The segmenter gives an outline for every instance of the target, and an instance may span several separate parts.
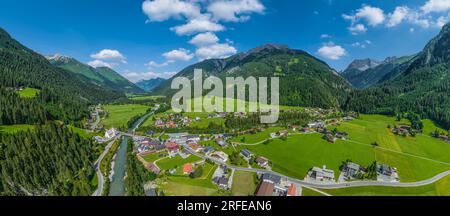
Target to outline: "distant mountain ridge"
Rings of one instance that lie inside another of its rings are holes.
[[[140,87],[142,89],[148,92],[152,92],[153,90],[167,81],[166,79],[162,78],[153,78],[155,79],[143,80],[142,80],[136,83],[136,85]]]
[[[373,60],[369,59],[361,60],[356,60],[351,63],[345,71],[340,74],[357,88],[367,88],[389,79],[390,79],[389,75],[390,76],[394,75],[393,71],[398,70],[398,66],[412,58],[412,56],[399,57],[401,58],[393,57],[389,57],[382,61]]]
[[[280,103],[284,105],[320,107],[339,107],[346,93],[351,90],[351,85],[324,62],[318,59],[304,51],[291,49],[284,45],[267,44],[252,49],[247,52],[237,54],[224,59],[211,59],[203,61],[187,67],[165,83],[155,89],[152,93],[156,95],[164,95],[169,96],[173,95],[176,91],[170,89],[171,80],[177,77],[182,77],[193,78],[193,73],[194,69],[202,69],[205,76],[214,75],[224,80],[227,76],[237,77],[241,76],[245,78],[250,76],[259,77],[271,77],[275,76],[280,77]]]
[[[71,57],[64,56],[59,54],[54,55],[46,57],[53,65],[67,70],[76,74],[81,75],[90,80],[94,84],[108,88],[117,91],[124,93],[144,93],[144,90],[141,89],[133,83],[128,80],[115,71],[109,68],[105,67],[101,67],[95,68],[88,65],[82,63],[75,59]]]

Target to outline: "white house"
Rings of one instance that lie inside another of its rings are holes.
[[[119,130],[118,132],[115,128],[112,128],[105,132],[105,136],[104,134],[105,139],[109,140],[114,138],[119,134]]]

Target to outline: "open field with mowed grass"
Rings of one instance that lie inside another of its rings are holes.
[[[125,105],[105,105],[104,108],[109,114],[107,118],[103,119],[102,119],[101,123],[107,128],[116,127],[116,128],[121,127],[126,127],[128,121],[135,116],[145,114],[146,112],[150,107],[148,106],[136,104],[129,104]]]
[[[224,195],[228,195],[220,191],[216,185],[212,183],[212,176],[217,167],[216,165],[213,165],[206,163],[203,166],[203,174],[200,178],[192,179],[187,176],[169,176],[160,186],[166,195],[171,196],[207,196]]]
[[[252,196],[255,194],[257,186],[255,183],[255,177],[256,179],[255,173],[242,171],[235,171],[234,176],[233,183],[231,191],[234,196]]]
[[[346,188],[344,189],[324,190],[320,190],[334,196],[450,196],[450,176],[448,176],[432,184],[423,186],[415,187],[401,188],[403,187],[384,187],[380,186],[364,187]]]
[[[244,143],[253,144],[257,143],[262,142],[270,138],[271,138],[270,135],[272,133],[278,132],[282,130],[284,130],[284,128],[280,127],[270,127],[265,130],[265,131],[255,134],[248,134],[241,136],[235,137],[230,139],[231,142]]]
[[[154,100],[158,99],[165,98],[165,96],[149,96],[139,95],[135,95],[137,96],[133,96],[129,97],[130,100],[137,101],[141,101]]]
[[[19,96],[23,98],[32,98],[36,97],[39,93],[40,91],[39,89],[29,88],[24,88],[24,89],[18,92]]]
[[[35,126],[31,125],[0,125],[0,133],[16,133],[18,132],[30,130],[34,129]]]
[[[288,137],[286,141],[279,139],[274,139],[267,144],[263,144],[252,146],[241,146],[249,149],[255,153],[269,158],[273,163],[273,170],[292,177],[303,179],[309,169],[315,166],[321,167],[325,165],[330,169],[334,170],[336,178],[339,176],[339,167],[343,161],[350,160],[361,165],[366,166],[376,161],[390,165],[397,168],[400,178],[402,182],[414,182],[430,178],[442,172],[450,170],[450,151],[450,145],[440,140],[432,138],[426,133],[417,135],[417,137],[402,137],[393,135],[387,127],[388,124],[400,124],[390,117],[374,115],[362,115],[360,119],[343,123],[337,129],[350,133],[348,141],[339,140],[334,144],[329,143],[322,139],[322,134],[299,134]],[[426,128],[433,128],[430,121],[424,121]],[[375,148],[370,144],[376,141],[380,144],[380,148]],[[255,140],[247,141],[246,139],[246,143],[253,143]]]
[[[177,155],[176,157],[170,158],[165,158],[161,160],[156,162],[156,165],[163,170],[169,170],[173,168],[177,168],[182,166],[187,163],[194,163],[202,160],[201,158],[194,155],[190,155],[188,158],[184,159]]]

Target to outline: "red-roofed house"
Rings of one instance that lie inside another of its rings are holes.
[[[188,163],[189,164],[185,164],[183,167],[183,173],[186,175],[192,173],[193,169],[193,168],[192,164]]]
[[[297,189],[295,185],[293,184],[291,184],[288,188],[287,196],[297,196]]]
[[[168,150],[168,151],[172,152],[180,150],[179,149],[178,145],[174,142],[167,142],[166,141],[165,146]]]

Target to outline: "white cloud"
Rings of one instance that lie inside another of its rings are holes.
[[[332,36],[327,34],[322,34],[320,37],[323,39],[327,39],[332,38]]]
[[[175,62],[174,60],[168,60],[162,63],[158,63],[154,61],[151,61],[146,64],[144,64],[150,68],[153,68],[158,67],[156,68],[165,67]]]
[[[216,58],[224,58],[237,53],[237,51],[234,47],[227,43],[222,43],[224,44],[214,44],[206,46],[200,47],[196,50],[196,54],[197,56],[200,60]]]
[[[210,32],[205,32],[207,33],[202,33],[197,35],[189,41],[189,43],[198,46],[204,46],[214,44],[218,42],[219,40],[219,39],[215,34]]]
[[[355,15],[356,18],[359,19],[363,19],[371,26],[376,26],[384,22],[385,18],[384,12],[383,10],[379,8],[367,5],[362,8],[358,9],[356,14]]]
[[[362,48],[364,48],[362,49],[366,48],[366,44],[358,42],[356,42],[350,45],[353,47]]]
[[[445,12],[449,10],[450,8],[450,0],[428,0],[421,8],[421,9],[424,13],[439,12]]]
[[[367,32],[367,27],[366,29],[365,25],[361,24],[355,24],[357,25],[353,25],[349,27],[348,28],[348,29],[352,35],[355,35],[362,34],[366,32]]]
[[[149,21],[154,22],[158,22],[167,20],[173,18],[179,19],[183,17],[190,19],[196,17],[200,15],[200,8],[192,2],[183,1],[179,0],[155,0],[151,1],[147,0],[142,3],[142,9],[147,16],[149,17]]]
[[[180,61],[190,61],[194,56],[194,54],[191,54],[190,51],[182,48],[178,48],[180,49],[170,51],[163,54],[164,57],[169,60]]]
[[[402,22],[403,20],[407,19],[409,14],[411,13],[409,8],[405,6],[398,6],[394,11],[394,12],[389,14],[388,17],[387,27],[392,27],[396,26]]]
[[[133,72],[127,71],[122,74],[122,75],[129,80],[136,83],[137,82],[142,80],[146,80],[156,78],[163,78],[167,79],[177,74],[177,72],[155,72],[151,71],[149,72]]]
[[[265,9],[264,5],[258,0],[220,0],[214,1],[208,5],[207,10],[209,12],[213,15],[214,20],[218,21],[222,20],[225,21],[234,22],[247,21],[249,18],[248,14],[255,13],[263,13]]]
[[[332,44],[334,43],[328,43],[330,44],[326,44],[320,48],[319,47],[318,53],[321,57],[332,60],[338,60],[342,57],[346,55],[347,55],[347,51],[342,47],[338,45]]]
[[[171,30],[176,32],[177,35],[191,35],[196,33],[207,32],[216,32],[225,30],[225,28],[223,25],[213,22],[207,17],[204,16],[204,17],[193,19],[187,23],[179,26],[173,27],[172,26]]]
[[[95,68],[102,67],[114,68],[113,67],[113,65],[112,64],[96,59],[98,60],[95,60],[88,62],[88,65]]]
[[[99,52],[91,55],[91,58],[99,60],[116,60],[123,62],[121,63],[126,63],[126,59],[118,50],[104,49]]]

